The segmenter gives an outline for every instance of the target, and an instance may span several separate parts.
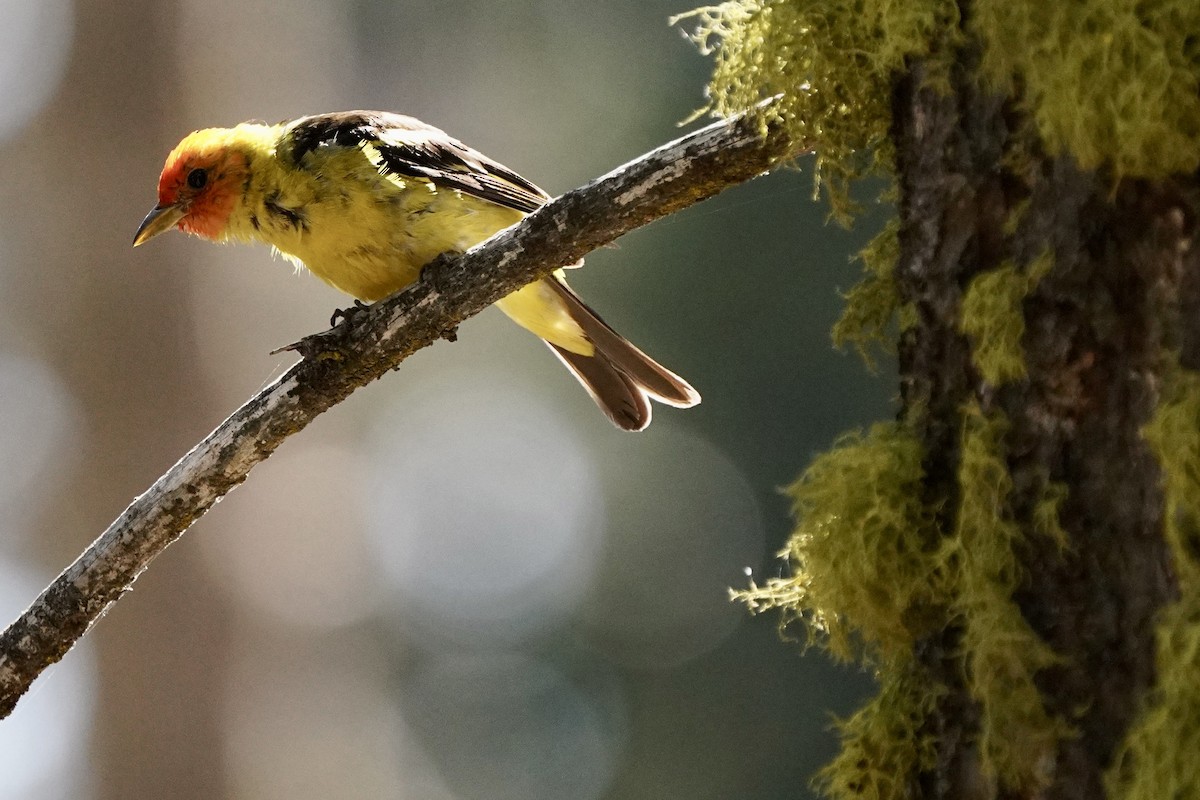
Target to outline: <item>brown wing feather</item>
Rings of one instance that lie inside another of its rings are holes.
[[[550,198],[544,191],[514,172],[438,129],[410,117],[385,112],[353,111],[302,118],[293,124],[289,133],[292,161],[303,168],[306,155],[324,147],[368,147],[380,172],[423,179],[493,203],[527,213],[537,209]],[[685,380],[663,367],[614,331],[560,279],[550,278],[546,282],[552,286],[595,349],[593,357],[575,354],[548,342],[551,349],[585,387],[602,410],[620,429],[642,431],[651,421],[650,398],[681,408],[699,404],[700,396]]]
[[[486,201],[527,213],[537,209],[550,198],[544,191],[518,174],[438,129],[411,117],[386,112],[368,111],[349,111],[305,117],[293,124],[290,131],[292,161],[300,167],[307,153],[329,146],[358,147],[369,145],[378,153],[378,167],[381,172],[430,180],[436,185],[458,190]]]

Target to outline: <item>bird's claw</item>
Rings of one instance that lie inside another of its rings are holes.
[[[442,272],[446,263],[451,260],[452,253],[443,253],[425,264],[420,269],[419,278],[421,282],[433,287],[437,292],[442,293],[443,289]]]
[[[371,307],[356,299],[353,306],[343,309],[336,309],[331,316],[329,329],[303,337],[299,340],[272,350],[270,354],[275,355],[290,351],[298,353],[307,360],[338,358],[341,351],[341,346],[351,328],[360,317]]]
[[[352,320],[356,318],[370,307],[358,299],[354,299],[354,305],[343,309],[339,308],[334,310],[330,318],[330,328],[337,327],[339,323],[344,321],[349,324]]]
[[[299,340],[272,350],[269,355],[277,355],[289,351],[298,353],[305,360],[324,360],[341,358],[341,345],[344,339],[343,333],[345,329],[337,328],[333,328],[305,336]]]

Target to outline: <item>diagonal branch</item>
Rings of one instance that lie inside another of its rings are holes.
[[[422,280],[329,331],[295,345],[305,357],[237,410],[142,494],[0,636],[0,718],[8,715],[42,669],[58,661],[155,558],[286,439],[354,391],[399,365],[407,356],[443,337],[452,338],[457,325],[502,297],[634,229],[754,177],[800,152],[775,126],[768,125],[765,138],[756,120],[737,117],[710,125],[664,146],[552,201],[521,222],[462,255],[444,258],[427,268]]]

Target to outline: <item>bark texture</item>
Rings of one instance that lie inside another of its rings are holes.
[[[900,189],[900,258],[896,274],[902,300],[915,306],[917,322],[902,335],[900,354],[902,400],[924,444],[927,500],[942,511],[942,530],[954,530],[963,407],[972,401],[1007,418],[1006,457],[1014,488],[1005,513],[1029,533],[1018,554],[1025,575],[1016,599],[1028,624],[1063,660],[1036,677],[1047,711],[1073,726],[1078,735],[1062,739],[1045,770],[1049,784],[1018,789],[1000,786],[983,770],[977,750],[981,711],[965,684],[957,647],[962,632],[952,627],[920,641],[916,657],[929,675],[949,688],[926,725],[936,743],[936,766],[920,775],[920,796],[927,798],[1040,797],[1103,798],[1103,775],[1154,679],[1155,616],[1177,591],[1163,532],[1163,498],[1158,464],[1140,433],[1152,414],[1173,350],[1193,369],[1200,358],[1200,260],[1191,244],[1200,210],[1200,182],[1195,175],[1160,182],[1124,181],[1078,170],[1068,156],[1028,151],[1019,113],[1004,99],[979,86],[975,45],[966,44],[958,55],[947,92],[925,88],[920,65],[899,83],[894,98],[893,129]],[[1048,251],[1054,265],[1024,299],[1026,378],[992,387],[979,375],[970,339],[959,332],[961,301],[971,279],[1006,262],[1026,265]],[[1065,552],[1035,532],[1034,511],[1049,481],[1068,490],[1058,517],[1072,544]]]

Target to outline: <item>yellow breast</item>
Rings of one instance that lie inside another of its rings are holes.
[[[440,188],[425,179],[383,175],[359,148],[337,147],[315,151],[307,156],[302,170],[272,155],[253,166],[242,204],[228,228],[228,237],[265,242],[339,291],[372,303],[398,291],[419,278],[421,268],[443,253],[464,251],[523,218],[524,213],[451,189]],[[513,320],[542,338],[577,354],[592,355],[593,346],[559,299],[543,282],[536,282],[500,300],[496,305]]]
[[[521,219],[522,213],[453,190],[439,189],[427,180],[382,175],[358,148],[335,148],[321,153],[304,169],[271,169],[247,191],[248,238],[263,240],[337,289],[366,302],[375,301],[403,288],[417,278],[422,267],[444,252],[461,252]]]

